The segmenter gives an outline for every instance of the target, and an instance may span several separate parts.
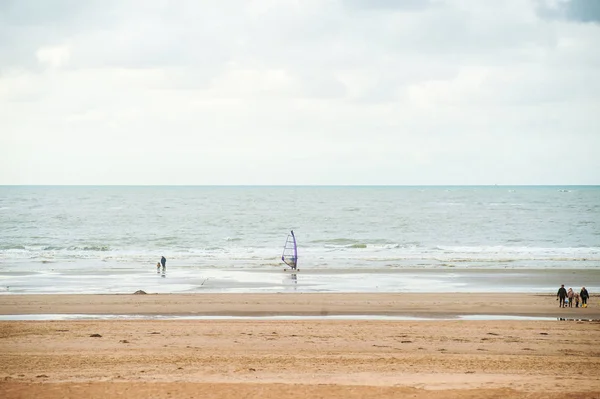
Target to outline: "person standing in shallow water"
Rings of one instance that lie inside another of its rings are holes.
[[[163,255],[161,258],[160,264],[161,262],[162,268],[162,273],[164,274],[166,271],[166,259]]]
[[[567,292],[565,288],[564,287],[564,283],[559,289],[557,293],[557,296],[559,300],[560,298],[559,307],[565,307],[565,299],[567,295]]]

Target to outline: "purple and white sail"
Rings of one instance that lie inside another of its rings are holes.
[[[292,230],[288,236],[285,243],[282,256],[281,258],[283,262],[289,266],[294,270],[297,269],[298,256],[297,251],[297,245],[295,236],[293,230]]]

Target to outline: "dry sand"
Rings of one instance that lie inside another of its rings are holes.
[[[168,294],[132,295],[0,295],[0,315],[33,314],[110,314],[133,315],[217,315],[244,316],[303,315],[392,315],[422,317],[451,317],[461,315],[511,315],[516,316],[582,318],[600,319],[600,296],[591,296],[589,308],[559,308],[556,296],[545,294],[513,294],[481,293],[438,294],[430,293],[395,294],[361,293],[350,294],[344,293],[292,293],[278,294],[267,293],[263,294]]]
[[[125,396],[129,398],[383,398],[565,398],[600,398],[600,323],[591,321],[484,320],[478,321],[450,320],[417,321],[337,320],[64,320],[60,321],[0,321],[0,398],[104,398]],[[576,318],[598,318],[598,297],[593,297],[588,309],[559,309],[553,296],[481,294],[440,295],[368,294],[275,294],[253,295],[210,294],[206,295],[83,295],[0,296],[0,314],[74,313],[79,314],[220,314],[253,315],[280,314],[389,314],[442,317],[463,314],[527,315]]]

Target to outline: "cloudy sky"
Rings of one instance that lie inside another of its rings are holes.
[[[0,184],[600,184],[600,1],[596,0],[204,0],[47,0],[0,0]]]

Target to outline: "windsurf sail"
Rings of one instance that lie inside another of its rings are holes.
[[[298,257],[297,252],[297,245],[295,236],[293,230],[292,230],[288,236],[285,243],[282,256],[282,261],[293,269],[297,268]]]

